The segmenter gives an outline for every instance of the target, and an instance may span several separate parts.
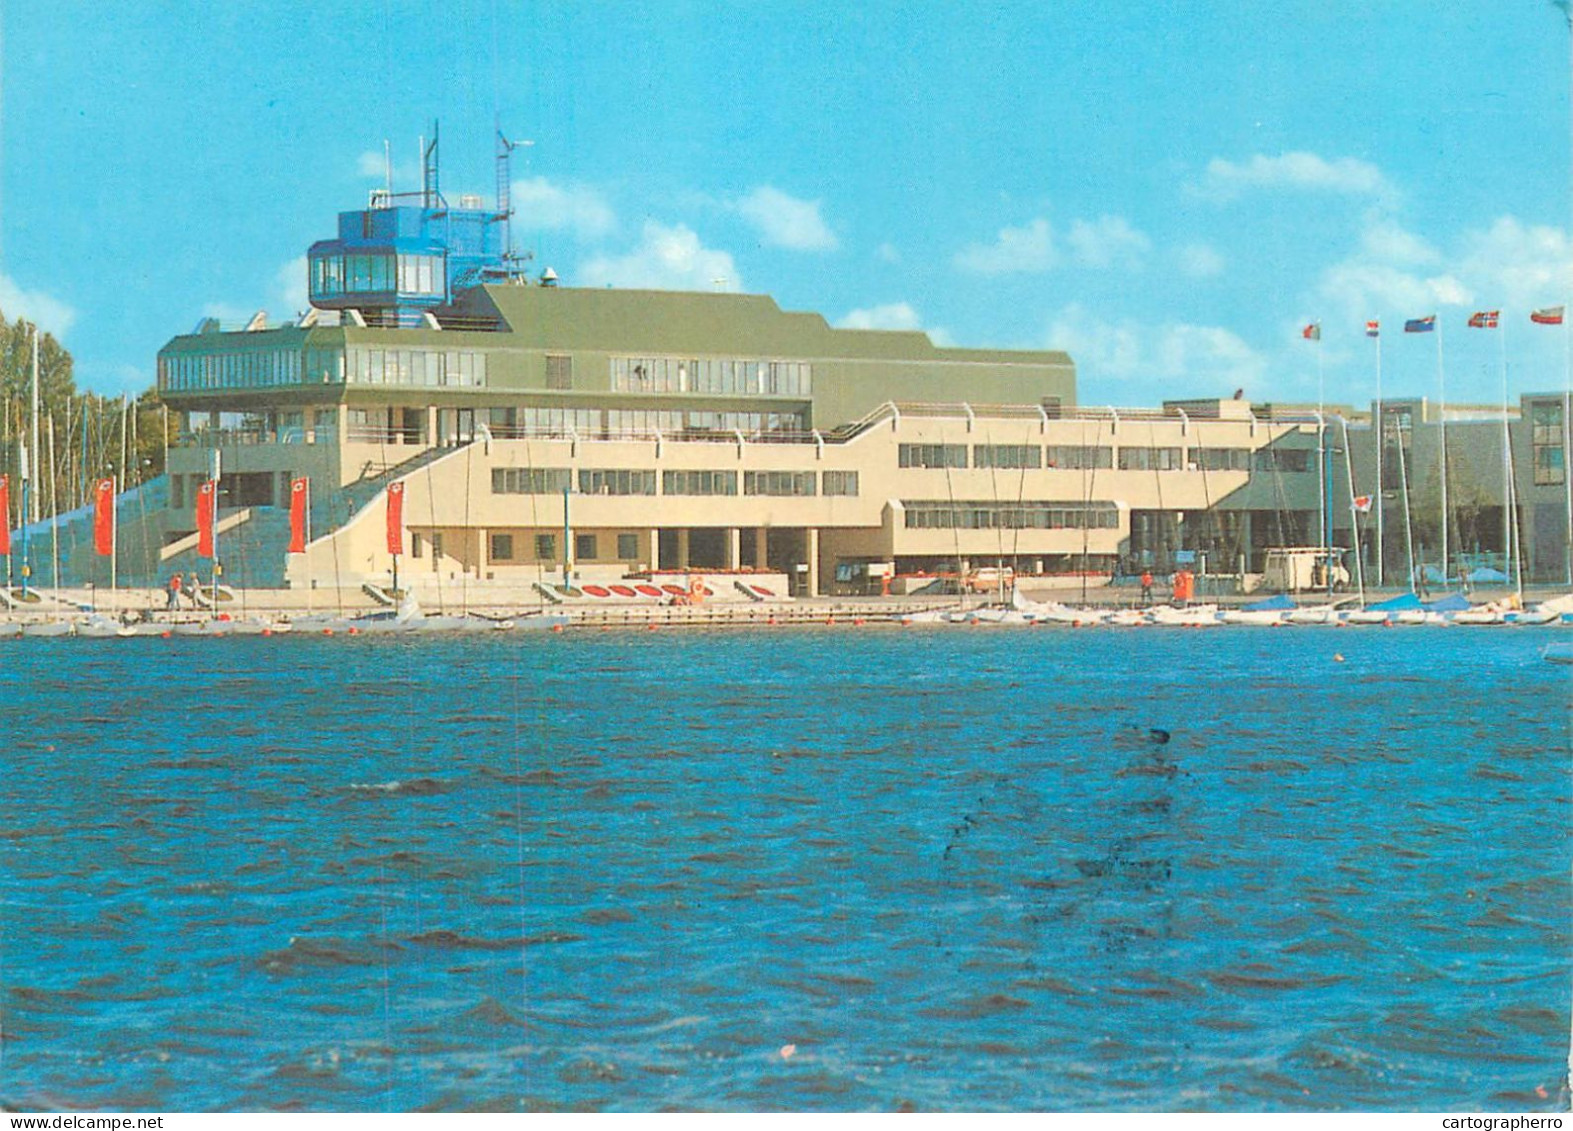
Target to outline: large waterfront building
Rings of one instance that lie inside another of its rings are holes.
[[[550,273],[528,281],[507,252],[507,207],[489,211],[471,197],[450,208],[435,188],[435,160],[421,194],[374,193],[367,209],[341,214],[335,238],[314,243],[308,255],[311,309],[291,324],[226,329],[209,318],[158,354],[159,392],[182,426],[169,456],[167,490],[147,496],[129,526],[121,576],[195,568],[194,503],[198,486],[220,466],[220,555],[230,580],[261,586],[386,582],[392,571],[379,505],[390,483],[403,483],[406,583],[463,579],[521,584],[690,570],[783,572],[806,594],[855,583],[870,562],[910,575],[1006,564],[1020,573],[1093,575],[1187,566],[1216,575],[1257,573],[1270,547],[1351,544],[1356,522],[1368,566],[1377,560],[1375,516],[1382,515],[1386,580],[1405,577],[1408,544],[1437,525],[1417,519],[1438,461],[1440,416],[1422,401],[1388,402],[1387,453],[1377,489],[1375,412],[1334,419],[1231,400],[1173,402],[1133,411],[1078,404],[1073,360],[1063,352],[940,348],[925,333],[835,329],[817,314],[783,311],[768,296],[561,287]],[[1472,470],[1474,521],[1451,534],[1457,550],[1501,551],[1504,435],[1513,445],[1525,558],[1534,574],[1552,578],[1567,568],[1566,398],[1531,397],[1511,422],[1452,421],[1449,468]],[[289,482],[310,479],[312,538],[304,554],[286,553]],[[1372,516],[1348,506],[1357,493],[1378,496]],[[1399,523],[1400,497],[1408,502],[1410,538]],[[95,567],[75,554],[78,575]]]

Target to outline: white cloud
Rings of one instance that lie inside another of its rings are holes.
[[[386,181],[388,174],[387,162],[385,153],[379,150],[373,151],[369,150],[361,153],[356,160],[356,172],[359,177],[374,180],[380,184]],[[418,163],[404,163],[394,160],[392,173],[395,190],[401,185],[419,186],[422,175]]]
[[[922,330],[921,319],[912,306],[905,301],[852,310],[835,324],[841,328],[870,330]]]
[[[306,256],[302,255],[281,266],[275,277],[275,289],[279,297],[278,305],[283,314],[293,317],[306,310],[309,306],[308,287],[308,261]]]
[[[77,313],[71,306],[40,291],[25,290],[9,275],[0,273],[0,313],[13,320],[19,317],[34,323],[59,340],[76,321]]]
[[[884,242],[879,245],[874,254],[876,259],[882,262],[890,264],[898,264],[902,262],[902,255],[895,246],[888,242]]]
[[[1514,217],[1505,216],[1496,220],[1488,230],[1466,232],[1461,240],[1461,253],[1456,265],[1457,272],[1476,284],[1482,296],[1489,295],[1488,303],[1522,310],[1561,302],[1567,288],[1569,264],[1573,257],[1573,245],[1562,230],[1544,226],[1526,226]]]
[[[769,185],[758,187],[735,203],[734,207],[760,234],[765,244],[791,250],[822,251],[834,250],[839,242],[820,214],[821,201],[798,199]]]
[[[1274,156],[1258,154],[1241,163],[1215,157],[1208,163],[1199,191],[1203,195],[1222,200],[1234,199],[1248,189],[1293,189],[1355,195],[1387,196],[1393,194],[1393,188],[1376,165],[1354,158],[1326,159],[1314,153],[1298,151]]]
[[[1176,254],[1180,271],[1185,275],[1192,278],[1211,278],[1221,274],[1225,266],[1225,260],[1217,250],[1205,243],[1193,243],[1181,247]]]
[[[583,184],[555,185],[542,176],[514,182],[511,187],[511,200],[514,210],[514,224],[526,229],[568,230],[581,239],[594,240],[610,234],[616,227],[616,214],[597,190]]]
[[[1069,252],[1063,255],[1057,245],[1053,227],[1046,218],[1035,218],[1025,226],[1002,228],[992,244],[969,244],[953,258],[958,269],[985,275],[1046,272],[1067,263],[1094,270],[1139,268],[1152,246],[1151,240],[1122,217],[1106,215],[1093,220],[1074,220],[1063,240]]]
[[[654,221],[646,221],[640,244],[624,256],[596,255],[583,264],[579,272],[580,281],[587,286],[608,286],[670,290],[710,290],[741,291],[743,285],[732,256],[727,252],[704,247],[696,233],[683,224],[668,226]]]
[[[1107,269],[1112,267],[1133,268],[1140,266],[1145,253],[1151,249],[1151,240],[1122,217],[1104,215],[1093,221],[1078,220],[1074,222],[1066,239],[1081,266],[1097,269]]]
[[[954,264],[962,270],[987,275],[1026,272],[1044,272],[1055,266],[1058,260],[1051,227],[1047,219],[1037,218],[1024,227],[1008,227],[1001,229],[992,244],[969,244],[954,257]]]
[[[1174,396],[1226,395],[1229,388],[1259,386],[1267,370],[1267,358],[1229,329],[1178,322],[1150,324],[1131,319],[1112,321],[1094,315],[1080,304],[1072,304],[1060,311],[1050,323],[1047,342],[1050,348],[1067,350],[1077,365],[1078,385],[1096,387],[1100,381],[1126,385],[1137,395],[1125,398],[1127,402],[1150,403]]]
[[[1565,292],[1569,260],[1573,257],[1573,245],[1563,231],[1552,227],[1527,225],[1513,216],[1502,216],[1485,229],[1467,229],[1452,240],[1450,247],[1440,248],[1389,221],[1373,220],[1362,234],[1355,252],[1323,271],[1314,291],[1322,308],[1352,319],[1370,318],[1386,311],[1391,316],[1416,317],[1443,306],[1480,305],[1522,310],[1554,303]]]

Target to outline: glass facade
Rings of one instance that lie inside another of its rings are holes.
[[[1561,485],[1565,483],[1566,465],[1564,405],[1558,401],[1532,403],[1530,410],[1533,481],[1535,485]]]
[[[158,358],[158,383],[161,390],[173,392],[211,390],[231,388],[255,388],[301,384],[303,377],[303,355],[300,349],[252,349],[216,350],[203,353],[178,353]]]
[[[349,383],[380,385],[397,385],[435,387],[479,387],[486,385],[486,354],[475,351],[447,351],[420,349],[377,349],[355,346],[346,351],[345,378]]]
[[[1118,453],[1118,467],[1122,470],[1143,470],[1164,471],[1183,470],[1182,449],[1178,447],[1154,447],[1144,448],[1122,447]]]
[[[811,366],[806,361],[659,357],[613,357],[610,362],[611,386],[615,391],[643,393],[687,393],[753,396],[782,396],[809,397],[812,391]]]
[[[375,293],[379,294],[394,293],[429,296],[445,294],[445,277],[442,255],[388,254],[321,255],[311,260],[309,269],[310,291],[313,298],[335,298],[348,294]]]
[[[1016,503],[999,503],[986,501],[947,502],[943,501],[904,501],[904,526],[911,529],[1119,529],[1118,507],[1112,502],[1081,503],[1077,502],[1035,501]]]

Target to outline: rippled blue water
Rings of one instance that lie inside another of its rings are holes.
[[[816,628],[747,633],[593,632],[466,639],[28,640],[0,646],[5,753],[0,791],[0,1099],[13,1106],[176,1109],[1447,1109],[1563,1107],[1570,1007],[1569,672],[1538,660],[1549,630],[1047,630]]]

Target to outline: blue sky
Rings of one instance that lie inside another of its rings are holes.
[[[1299,330],[1318,319],[1327,400],[1362,403],[1374,393],[1374,355],[1363,322],[1382,318],[1384,385],[1389,394],[1436,394],[1436,340],[1397,333],[1404,317],[1442,315],[1449,399],[1492,401],[1501,395],[1501,337],[1463,328],[1472,309],[1503,308],[1512,390],[1562,388],[1564,335],[1528,325],[1529,308],[1563,303],[1570,285],[1569,31],[1550,0],[1501,0],[1496,4],[1104,2],[954,4],[369,2],[358,4],[8,4],[0,12],[0,311],[37,318],[75,353],[80,384],[109,393],[148,385],[158,347],[208,313],[241,320],[259,308],[283,315],[304,306],[304,250],[380,182],[384,138],[392,143],[397,187],[415,187],[419,135],[441,119],[444,192],[493,194],[491,120],[533,143],[515,162],[516,241],[569,283],[759,291],[843,325],[926,329],[946,344],[1069,349],[1079,364],[1082,401],[1132,406],[1243,389],[1256,401],[1316,399],[1318,355]]]

